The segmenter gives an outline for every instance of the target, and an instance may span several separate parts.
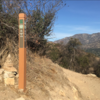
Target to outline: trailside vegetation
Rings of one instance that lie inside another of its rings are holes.
[[[100,62],[99,58],[96,55],[91,53],[87,53],[83,50],[82,50],[80,46],[82,45],[80,41],[78,39],[72,38],[71,38],[69,42],[67,42],[69,43],[65,45],[64,46],[62,42],[58,44],[59,43],[48,43],[48,48],[46,54],[47,57],[51,59],[52,59],[53,62],[57,63],[63,67],[69,69],[80,73],[87,74],[91,73],[96,74],[99,78],[100,76]]]
[[[26,40],[27,44],[26,48],[32,51],[32,52],[36,52],[42,55],[43,54],[45,53],[45,48],[47,41],[47,37],[50,36],[52,31],[54,22],[56,18],[56,14],[58,10],[65,6],[65,1],[63,0],[52,0],[54,1],[48,0],[0,0],[0,52],[0,58],[3,60],[0,62],[4,62],[5,58],[6,57],[8,53],[10,53],[14,56],[16,56],[15,58],[17,61],[18,63],[18,36],[19,32],[18,23],[18,17],[19,13],[25,13],[27,17],[26,24],[27,22],[27,26],[26,33],[27,31]],[[5,57],[3,56],[6,55]]]

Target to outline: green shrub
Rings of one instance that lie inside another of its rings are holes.
[[[76,60],[79,65],[83,67],[87,66],[89,63],[89,58],[86,56],[80,56],[82,57],[77,57]]]
[[[52,49],[51,47],[51,51],[49,48],[50,52],[47,54],[50,59],[55,62],[56,61],[59,59],[60,54],[59,50],[55,47],[53,47]]]
[[[95,73],[99,78],[100,76],[100,62],[95,68],[94,74]]]

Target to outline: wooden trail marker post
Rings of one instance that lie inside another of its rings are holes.
[[[25,91],[26,85],[26,14],[22,13],[20,13],[19,16],[19,89],[23,89],[23,91]]]

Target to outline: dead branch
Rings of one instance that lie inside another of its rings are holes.
[[[15,31],[16,30],[17,32],[18,29],[14,27],[10,26],[7,24],[1,21],[1,24],[3,24],[9,28],[11,28]]]

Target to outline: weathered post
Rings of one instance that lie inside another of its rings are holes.
[[[21,90],[25,91],[26,85],[26,14],[22,13],[20,13],[19,16],[19,89],[23,89]]]

